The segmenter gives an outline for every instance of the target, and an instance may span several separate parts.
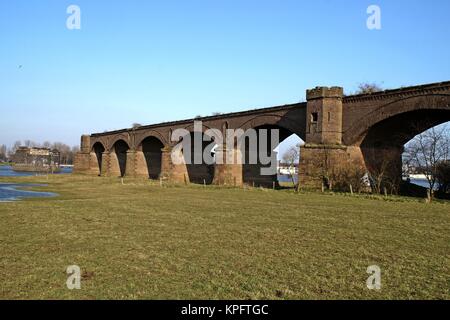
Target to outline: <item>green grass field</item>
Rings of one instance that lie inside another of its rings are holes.
[[[0,182],[33,182],[49,184],[35,189],[56,192],[61,196],[54,198],[36,199],[0,204],[0,299],[167,299],[450,299],[450,203],[441,202],[428,204],[421,200],[404,198],[374,199],[367,196],[358,196],[306,193],[295,194],[292,190],[233,189],[197,186],[161,186],[156,182],[125,179],[125,186],[117,179],[59,175],[61,176],[19,178],[1,178]],[[70,265],[79,265],[83,273],[80,290],[68,290],[66,286],[66,268]],[[373,291],[366,288],[367,268],[371,265],[379,265],[382,271],[382,290]]]

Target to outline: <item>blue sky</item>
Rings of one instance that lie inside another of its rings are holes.
[[[321,85],[340,85],[348,92],[354,91],[359,82],[376,82],[386,88],[450,80],[450,0],[419,1],[409,0],[382,1],[348,0],[290,1],[270,0],[186,0],[182,1],[92,0],[53,1],[49,0],[0,0],[0,144],[12,145],[15,140],[61,141],[71,145],[78,144],[81,134],[130,127],[133,122],[147,124],[211,114],[215,112],[229,112],[304,101],[306,89]],[[366,29],[367,7],[372,4],[380,5],[382,15],[382,30]],[[67,8],[71,3],[81,7],[81,30],[66,29]]]

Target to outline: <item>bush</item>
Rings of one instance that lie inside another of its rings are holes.
[[[439,163],[436,168],[436,178],[439,184],[439,191],[445,193],[450,192],[450,161],[447,160]]]
[[[365,190],[366,186],[364,178],[366,171],[362,166],[357,166],[350,164],[341,167],[333,171],[331,175],[331,179],[333,182],[332,189],[336,191],[349,192],[351,186],[354,192],[361,192]]]

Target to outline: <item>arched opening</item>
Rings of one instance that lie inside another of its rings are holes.
[[[390,192],[395,193],[399,193],[399,188],[402,183],[402,177],[406,174],[405,170],[412,170],[405,167],[405,152],[408,146],[414,138],[432,128],[440,125],[450,120],[450,110],[435,110],[419,109],[419,110],[402,113],[391,117],[377,123],[370,128],[364,138],[360,146],[369,175],[372,188],[379,192],[386,188]]]
[[[254,128],[256,136],[252,134],[247,134],[245,138],[243,153],[243,159],[242,172],[244,184],[267,187],[280,186],[280,179],[283,185],[286,181],[287,186],[293,177],[296,184],[298,171],[298,157],[292,160],[289,170],[289,174],[284,175],[279,173],[279,164],[285,154],[292,148],[297,148],[302,141],[294,132],[280,126],[274,125],[262,125]],[[278,133],[278,140],[272,135],[277,131]],[[274,138],[274,144],[271,142],[273,136]],[[287,140],[288,144],[282,143]]]
[[[305,142],[296,134],[292,134],[285,139],[281,141],[277,148],[274,149],[277,153],[278,164],[277,175],[277,180],[279,185],[285,187],[292,187],[298,183],[298,179],[300,156],[300,146],[304,145]]]
[[[164,144],[156,137],[151,136],[146,138],[142,141],[141,147],[144,155],[147,167],[148,173],[150,179],[158,179],[161,173],[162,157],[162,149],[164,148]]]
[[[105,150],[105,149],[102,143],[98,142],[96,142],[93,146],[92,151],[95,155],[98,166],[98,174],[100,175],[102,171],[102,157]]]
[[[203,141],[205,136],[203,132],[191,132],[187,141],[191,141],[189,150],[183,150],[183,154],[186,164],[186,168],[189,176],[189,180],[191,183],[204,184],[212,184],[214,178],[215,154],[215,148],[218,146],[213,142],[213,138],[208,137],[204,139],[208,141]],[[195,141],[202,142],[198,144],[202,147],[195,147]],[[183,141],[186,141],[184,138]]]
[[[402,158],[402,175],[404,183],[411,190],[415,189],[420,195],[425,195],[424,189],[433,190],[433,194],[437,192],[437,197],[450,199],[450,121],[442,124],[435,126],[419,134],[405,144],[405,149]]]
[[[128,144],[124,141],[122,140],[118,140],[113,146],[113,151],[115,154],[117,158],[120,175],[122,178],[125,174],[126,170],[127,156],[127,152],[129,148]]]

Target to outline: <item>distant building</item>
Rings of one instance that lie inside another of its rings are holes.
[[[277,169],[277,173],[281,175],[298,175],[298,163],[296,163],[293,165],[288,164],[286,163],[282,163],[280,160],[278,163]]]
[[[28,147],[19,147],[16,151],[12,158],[14,163],[17,165],[40,167],[44,168],[55,167],[59,167],[60,161],[60,152],[55,149],[42,148]]]

